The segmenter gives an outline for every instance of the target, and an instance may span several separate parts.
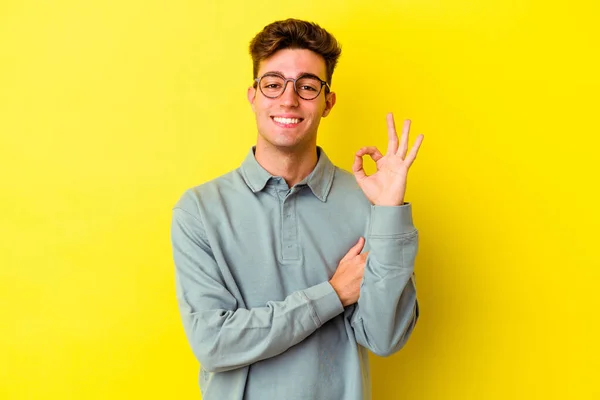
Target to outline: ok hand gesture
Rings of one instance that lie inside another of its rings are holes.
[[[396,132],[393,116],[390,112],[387,116],[388,140],[388,148],[385,156],[374,146],[361,148],[356,154],[352,169],[358,184],[372,204],[380,206],[398,206],[404,203],[408,170],[416,158],[420,146],[424,137],[421,133],[418,137],[407,156],[411,120],[404,121],[400,143]],[[368,154],[376,163],[377,171],[368,177],[363,169],[363,156]]]

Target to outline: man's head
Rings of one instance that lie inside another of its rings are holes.
[[[314,23],[292,19],[272,23],[259,32],[250,43],[250,51],[253,62],[253,75],[255,79],[253,86],[248,89],[248,98],[256,115],[259,140],[281,149],[293,150],[316,144],[316,135],[321,117],[327,116],[335,103],[335,93],[330,91],[333,72],[341,52],[340,46],[332,35]]]
[[[326,81],[330,86],[332,81],[332,76],[338,60],[341,53],[341,49],[336,39],[327,31],[314,23],[295,19],[289,19],[281,21],[277,21],[268,25],[254,37],[250,44],[250,53],[252,57],[253,65],[253,77],[255,80],[258,76],[260,62],[268,58],[273,55],[278,51],[284,49],[305,49],[310,50],[322,57],[325,63],[326,69]]]

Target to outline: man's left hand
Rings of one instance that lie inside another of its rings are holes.
[[[404,120],[401,138],[399,142],[395,127],[393,116],[390,112],[387,116],[388,137],[389,141],[386,155],[382,155],[380,151],[374,146],[361,148],[356,154],[354,163],[352,168],[358,184],[372,204],[380,206],[398,206],[404,204],[404,198],[406,190],[407,175],[410,167],[416,158],[420,146],[424,137],[421,133],[417,138],[409,153],[407,155],[411,120]],[[370,176],[366,174],[363,168],[363,155],[369,155],[376,163],[377,171]]]

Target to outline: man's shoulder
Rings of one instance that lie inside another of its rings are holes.
[[[353,174],[350,172],[336,165],[332,165],[334,166],[334,174],[335,180],[344,185],[358,187],[356,180]]]
[[[341,204],[352,209],[356,209],[366,207],[371,204],[364,194],[362,190],[359,186],[353,173],[339,167],[335,166],[334,178],[332,184],[329,196],[329,198],[333,204],[337,205]]]
[[[340,167],[334,165],[334,171],[333,188],[338,191],[348,192],[346,194],[357,193],[362,193],[362,191],[358,185],[354,176],[352,173]]]
[[[235,192],[238,192],[246,186],[245,182],[240,172],[239,167],[222,175],[200,184],[191,187],[186,190],[175,205],[175,208],[181,208],[189,212],[195,210],[221,202],[223,198]]]

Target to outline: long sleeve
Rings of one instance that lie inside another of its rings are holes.
[[[418,247],[418,233],[413,224],[410,204],[396,207],[386,207],[372,206],[370,223],[367,235],[367,243],[369,251],[359,298],[351,318],[351,322],[358,343],[378,355],[387,356],[397,351],[405,344],[417,321],[419,313],[414,276],[414,265]]]
[[[282,301],[270,301],[263,307],[247,309],[239,307],[236,298],[228,289],[227,279],[215,260],[203,225],[200,218],[177,206],[173,211],[171,235],[176,272],[176,291],[179,308],[187,338],[196,357],[206,371],[219,372],[236,369],[277,355],[303,340],[329,320],[344,311],[341,302],[330,284],[326,282],[292,293]]]

